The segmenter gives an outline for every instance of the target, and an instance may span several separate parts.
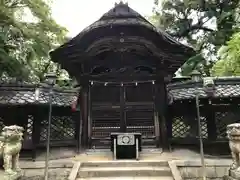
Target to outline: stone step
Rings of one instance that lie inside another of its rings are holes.
[[[169,167],[151,167],[145,166],[147,167],[96,167],[98,168],[92,167],[80,167],[80,169],[78,172],[78,178],[82,178],[101,177],[141,177],[164,176],[172,176],[171,171]]]
[[[146,167],[144,166],[153,167],[160,167],[165,166],[163,167],[168,167],[168,162],[166,161],[147,161],[125,160],[118,160],[116,161],[103,161],[87,162],[83,162],[81,165],[81,167]]]
[[[168,176],[158,176],[160,177],[155,176],[157,177],[123,177],[125,178],[121,177],[111,177],[111,180],[175,180],[172,177]],[[91,178],[78,178],[75,180],[109,180],[109,177],[93,177]]]

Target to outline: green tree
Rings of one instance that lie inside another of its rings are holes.
[[[30,81],[39,81],[43,79],[45,73],[46,73],[50,70],[59,70],[58,66],[50,61],[48,54],[54,47],[64,42],[67,30],[56,23],[52,17],[50,8],[51,2],[47,0],[0,0],[0,77],[17,77],[18,79]]]
[[[185,63],[181,69],[181,73],[184,75],[188,75],[193,69],[197,69],[205,75],[210,76],[210,71],[215,62],[217,58],[217,51],[225,42],[229,40],[233,33],[238,31],[237,23],[239,22],[237,15],[239,15],[239,0],[166,0],[159,4],[157,0],[156,0],[155,5],[154,14],[152,18],[157,26],[163,29],[176,39],[180,41],[188,44],[194,47],[197,53],[196,57],[192,57]]]
[[[219,52],[220,60],[216,62],[212,69],[212,74],[215,76],[239,76],[240,74],[240,32],[239,32],[235,34],[234,34],[231,39],[227,42],[227,45],[220,48]]]

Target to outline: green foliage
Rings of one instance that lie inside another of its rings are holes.
[[[233,35],[230,41],[227,42],[227,45],[222,47],[219,52],[220,60],[214,65],[212,70],[212,74],[216,76],[240,76],[240,32]]]
[[[61,44],[65,41],[65,37],[67,30],[56,23],[51,16],[50,2],[46,0],[0,0],[0,5],[0,76],[15,77],[22,80],[33,81],[39,81],[43,79],[45,73],[46,73],[50,70],[55,70],[60,69],[55,64],[51,62],[48,56],[49,51],[53,49],[57,45]]]
[[[188,75],[194,70],[197,65],[198,64],[203,61],[204,58],[203,58],[201,54],[197,54],[197,55],[192,57],[185,63],[184,64],[181,69],[181,73],[183,76],[187,76]]]
[[[210,71],[216,59],[218,49],[223,45],[229,40],[233,33],[239,31],[238,27],[239,19],[239,0],[165,0],[160,5],[156,1],[156,8],[154,8],[154,14],[151,18],[154,24],[168,32],[172,36],[176,39],[191,45],[196,49],[197,53],[202,55],[200,59],[199,55],[188,60],[188,62],[182,67],[181,72],[185,75],[189,74],[193,69],[197,69],[205,75],[210,76]]]

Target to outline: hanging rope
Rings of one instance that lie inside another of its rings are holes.
[[[150,83],[154,85],[155,83],[155,81],[154,80],[140,81],[136,81],[124,82],[120,82],[120,85],[119,82],[115,81],[97,81],[93,80],[95,81],[90,81],[90,85],[99,84],[104,84],[104,86],[110,85],[112,84],[116,85],[114,84],[119,84],[120,86],[132,84],[133,85],[138,86],[138,84],[141,84]]]

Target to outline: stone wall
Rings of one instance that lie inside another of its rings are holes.
[[[207,160],[209,161],[205,161],[206,166],[206,175],[207,179],[216,180],[222,180],[223,176],[228,175],[228,171],[231,163],[232,163],[232,160]],[[181,175],[183,180],[202,180],[202,175],[201,162],[199,161],[175,161],[177,167],[180,172]]]
[[[72,168],[50,168],[49,171],[49,180],[67,180],[68,177],[70,173],[71,169]],[[44,178],[44,169],[33,169],[31,170],[27,169],[29,170],[24,170],[24,177],[22,177],[22,180],[43,180]]]
[[[71,161],[51,161],[49,164],[49,180],[67,180],[68,177],[71,171],[73,166],[73,162]],[[24,172],[24,177],[20,180],[43,180],[44,178],[44,172],[45,162],[29,162],[25,161],[27,162],[21,162],[20,166],[23,170]]]

